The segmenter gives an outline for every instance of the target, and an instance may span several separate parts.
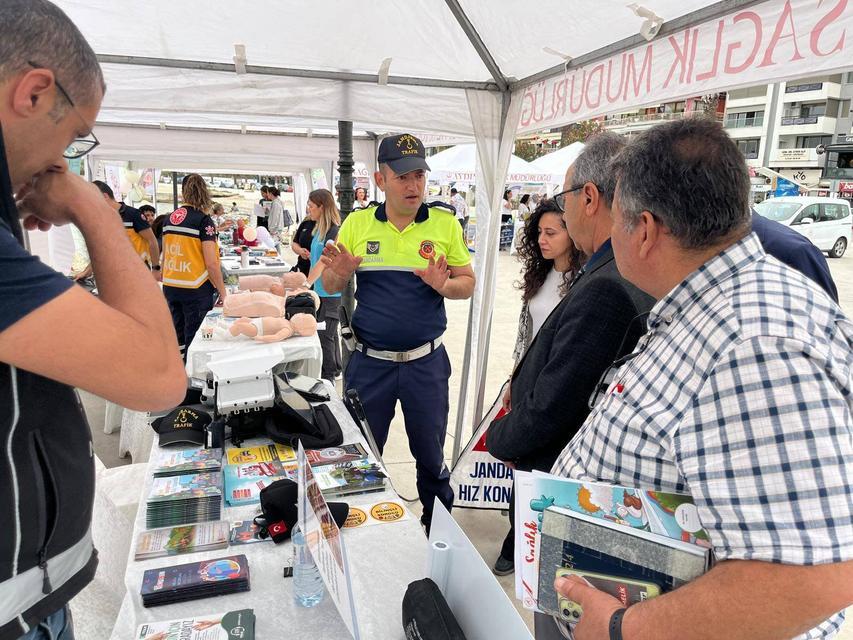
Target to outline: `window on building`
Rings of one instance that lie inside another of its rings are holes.
[[[737,140],[736,143],[738,149],[746,159],[757,159],[758,157],[760,143],[760,139],[756,138],[752,139],[747,139]]]
[[[730,113],[726,117],[725,126],[731,128],[735,128],[751,126],[762,126],[763,124],[764,111],[751,111],[747,112]]]
[[[832,135],[818,135],[814,136],[798,136],[796,140],[796,144],[795,148],[815,148],[819,145],[828,145],[832,143]]]
[[[826,115],[826,103],[820,103],[818,104],[806,104],[801,106],[799,116],[802,117],[818,116],[822,116]]]
[[[847,72],[845,79],[845,83],[849,84],[853,84],[853,72]]]

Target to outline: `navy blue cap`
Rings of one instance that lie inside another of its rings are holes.
[[[431,170],[425,160],[425,147],[419,139],[410,134],[402,134],[383,139],[380,145],[378,153],[378,162],[389,166],[395,174],[400,175],[417,170]]]

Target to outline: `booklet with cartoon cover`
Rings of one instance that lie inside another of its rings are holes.
[[[226,452],[227,464],[231,465],[236,464],[277,461],[284,462],[296,461],[296,454],[291,446],[280,444],[268,444],[247,448],[229,448]]]

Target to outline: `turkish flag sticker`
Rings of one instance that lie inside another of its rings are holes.
[[[273,536],[281,534],[287,532],[288,528],[284,521],[280,521],[269,525],[268,529],[269,533]]]
[[[185,219],[187,215],[187,210],[182,207],[174,211],[170,216],[170,223],[176,225],[181,224]]]

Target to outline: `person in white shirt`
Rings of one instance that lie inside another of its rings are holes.
[[[529,217],[533,209],[529,204],[530,196],[529,194],[525,194],[519,199],[518,214],[520,220],[526,221]]]
[[[450,192],[451,196],[450,203],[456,210],[456,217],[463,229],[463,236],[464,238],[469,218],[465,196],[459,193],[456,188],[452,188]]]

